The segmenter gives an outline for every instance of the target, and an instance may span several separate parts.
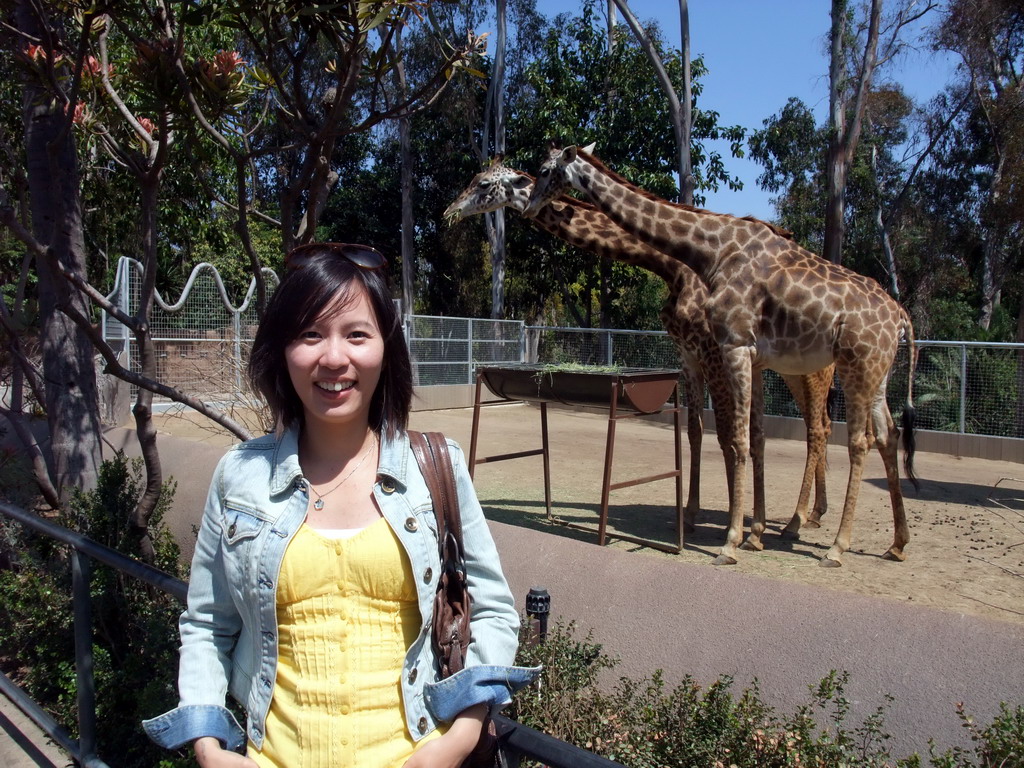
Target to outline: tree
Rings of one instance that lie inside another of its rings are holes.
[[[824,213],[824,161],[828,138],[826,126],[818,127],[811,109],[799,99],[792,97],[778,114],[764,120],[762,129],[754,132],[749,139],[750,156],[766,169],[757,179],[758,184],[778,197],[772,198],[779,222],[794,233],[796,240],[809,250],[821,254],[823,249]]]
[[[822,256],[836,264],[842,263],[845,222],[844,207],[848,173],[860,140],[867,103],[876,71],[899,54],[903,47],[902,36],[904,29],[917,21],[935,7],[935,3],[927,2],[918,7],[917,0],[899,0],[902,4],[891,18],[883,23],[882,12],[883,0],[871,0],[867,20],[855,31],[851,31],[852,18],[848,0],[832,0],[831,25],[829,40],[830,57],[829,78],[829,141],[826,168],[826,192],[825,225]]]
[[[679,195],[673,177],[678,169],[677,156],[665,150],[676,145],[673,121],[653,67],[643,47],[620,25],[615,28],[615,44],[609,47],[605,30],[596,24],[594,2],[585,2],[579,17],[558,16],[544,41],[544,50],[529,70],[521,97],[512,108],[510,123],[523,148],[511,158],[523,168],[536,167],[539,151],[551,140],[582,145],[596,140],[598,155],[630,180],[668,199]],[[536,251],[543,261],[522,265],[530,274],[549,274],[560,306],[577,321],[589,325],[610,323],[624,304],[623,298],[648,277],[620,264],[593,264],[591,257],[558,244]],[[694,128],[690,148],[699,203],[700,191],[723,183],[736,184],[726,171],[720,155],[706,150],[705,139],[729,138],[738,153],[742,129],[718,125],[717,114],[699,109],[700,83],[704,64],[694,61]],[[683,68],[679,52],[666,52],[657,26],[646,29],[676,92],[681,90]],[[634,316],[625,320],[627,327],[657,326],[658,302],[653,303],[644,319]],[[543,259],[546,250],[553,258]]]
[[[497,32],[493,65],[488,89],[480,151],[481,160],[488,155],[503,157],[506,151],[505,94],[505,79],[507,40],[507,8],[505,0],[495,0]],[[491,251],[491,280],[492,284],[491,319],[502,319],[504,315],[506,238],[505,233],[505,212],[502,208],[485,215],[484,220]],[[489,142],[493,126],[493,155]]]
[[[971,95],[972,109],[968,117],[976,139],[975,167],[983,172],[977,214],[982,225],[983,240],[980,285],[981,303],[977,322],[981,328],[988,329],[1006,277],[1020,262],[1022,253],[1020,248],[1024,215],[1024,91],[1024,13],[1019,4],[1005,0],[955,0],[948,7],[936,34],[936,45],[960,56],[961,88]]]
[[[147,488],[137,511],[136,530],[142,536],[161,483],[149,405],[154,392],[193,407],[245,438],[249,432],[213,407],[156,380],[149,320],[162,246],[176,247],[161,237],[161,190],[169,164],[192,165],[193,195],[205,188],[212,199],[211,220],[228,211],[234,216],[233,230],[252,274],[259,276],[263,255],[252,239],[254,228],[277,227],[280,250],[313,239],[329,193],[341,178],[334,163],[344,139],[356,140],[384,120],[412,114],[439,99],[451,78],[480,48],[474,33],[459,47],[437,38],[441,52],[401,99],[386,99],[390,73],[400,59],[391,42],[402,28],[430,25],[429,7],[414,2],[301,4],[241,0],[221,4],[113,3],[77,16],[72,8],[26,3],[7,26],[6,55],[19,56],[25,67],[27,104],[46,107],[43,121],[28,122],[25,144],[38,163],[26,165],[33,208],[30,217],[16,209],[18,174],[3,177],[0,221],[39,261],[40,296],[56,295],[53,306],[42,306],[41,320],[68,317],[104,359],[108,372],[141,388],[135,409],[136,427],[146,460]],[[67,193],[77,191],[78,151],[82,157],[107,159],[105,172],[128,180],[138,198],[136,226],[146,269],[139,313],[132,317],[110,304],[88,280],[83,266],[89,239],[81,235],[80,204]],[[143,353],[142,371],[127,370],[93,325],[92,310],[78,295],[113,315],[132,330]],[[61,377],[38,376],[17,346],[17,317],[4,305],[5,342],[38,392],[50,389]],[[32,190],[32,175],[68,180],[54,187],[67,196],[47,207],[45,186]],[[69,395],[57,387],[44,398],[52,420],[61,400]],[[68,235],[69,247],[39,237],[35,229]],[[66,167],[58,167],[38,152],[57,148]],[[78,368],[66,350],[59,361],[70,374]],[[227,186],[216,176],[226,163],[232,174]],[[62,264],[60,247],[79,261]],[[94,418],[99,411],[94,397],[85,410]],[[239,48],[215,48],[226,39]],[[55,273],[51,292],[47,269]],[[31,132],[45,124],[49,133]]]
[[[17,3],[11,21],[34,41],[22,54],[30,74],[34,67],[40,77],[28,74],[24,81],[24,179],[29,205],[18,217],[6,192],[0,198],[4,219],[17,235],[33,240],[37,246],[34,250],[40,317],[41,370],[36,370],[24,356],[10,312],[2,314],[13,354],[46,409],[49,427],[51,476],[41,475],[40,490],[52,506],[66,501],[73,486],[94,487],[101,458],[98,400],[92,354],[85,330],[70,320],[73,313],[85,318],[89,316],[85,295],[61,279],[62,269],[86,280],[86,270],[79,179],[72,128],[82,76],[82,61],[76,61],[73,69],[55,42],[54,30],[44,8],[26,1]],[[41,452],[23,423],[22,413],[5,412],[35,460],[37,474],[42,468]],[[85,14],[87,29],[94,16]]]

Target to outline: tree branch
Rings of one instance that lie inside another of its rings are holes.
[[[0,415],[4,416],[12,426],[30,460],[35,480],[41,494],[48,505],[53,509],[59,509],[61,505],[58,491],[51,482],[48,468],[42,450],[28,425],[24,414],[10,410],[4,406],[0,406]]]
[[[117,110],[141,140],[149,151],[151,158],[156,149],[156,143],[148,131],[144,128],[114,89],[109,76],[109,62],[107,44],[108,27],[105,27],[98,39],[100,54],[101,82],[105,91]]]
[[[0,302],[0,323],[9,336],[8,349],[28,383],[36,402],[45,403],[45,396],[42,385],[42,375],[38,368],[23,352],[19,339],[18,331],[15,327],[5,302]]]

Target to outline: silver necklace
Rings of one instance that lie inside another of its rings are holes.
[[[360,467],[372,452],[376,444],[376,435],[374,437],[369,448],[356,465],[332,488],[322,494],[316,490],[307,479],[307,485],[317,497],[313,504],[313,508],[318,511],[322,510],[325,506],[323,498],[332,493],[343,485]]]

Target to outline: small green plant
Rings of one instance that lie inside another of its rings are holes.
[[[602,673],[615,667],[619,661],[606,655],[590,634],[577,641],[575,624],[557,624],[541,645],[524,633],[517,662],[526,665],[545,664],[539,683],[516,694],[510,715],[523,723],[632,768],[919,768],[926,765],[916,753],[900,760],[891,756],[884,720],[891,697],[861,723],[849,723],[850,703],[845,694],[849,675],[833,671],[809,690],[809,701],[788,717],[781,717],[763,701],[757,682],[734,697],[731,678],[723,677],[703,690],[690,676],[669,690],[660,671],[639,681],[623,677],[608,691],[601,684]],[[933,768],[1024,768],[1024,707],[1004,707],[990,726],[980,729],[960,707],[960,718],[975,745],[975,750],[953,749],[939,754],[933,744],[927,765]]]
[[[168,761],[168,753],[152,744],[141,730],[140,721],[172,708],[176,704],[175,682],[177,667],[177,619],[182,606],[172,597],[105,566],[94,563],[90,585],[97,712],[97,738],[100,755],[117,755],[117,766],[174,766],[195,765],[176,757]],[[6,628],[0,653],[0,667],[74,734],[78,730],[69,554],[65,546],[47,538],[7,526],[2,545],[8,566],[0,571],[0,621]],[[132,557],[138,557],[137,540],[131,534],[130,517],[142,492],[141,460],[129,461],[121,452],[102,464],[95,490],[74,493],[68,509],[54,521]],[[180,578],[185,578],[184,568],[179,565],[180,550],[161,521],[173,498],[175,483],[167,482],[149,525],[158,568]]]

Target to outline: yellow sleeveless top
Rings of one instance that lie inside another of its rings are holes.
[[[350,538],[330,539],[303,524],[291,541],[283,559],[277,593],[279,648],[277,678],[265,727],[265,741],[260,752],[250,742],[247,755],[263,768],[400,768],[418,746],[406,731],[400,681],[405,652],[418,635],[421,620],[410,562],[387,522],[382,518]],[[420,745],[441,734],[434,730]]]

